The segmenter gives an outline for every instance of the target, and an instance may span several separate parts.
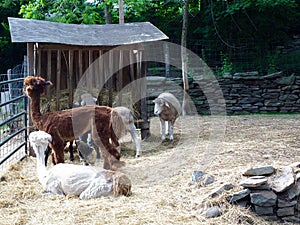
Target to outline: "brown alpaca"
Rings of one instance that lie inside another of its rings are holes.
[[[122,120],[118,114],[113,112],[112,108],[104,106],[85,106],[67,110],[57,111],[41,114],[40,109],[40,95],[44,93],[45,87],[53,84],[40,77],[29,76],[24,79],[24,93],[31,99],[30,103],[31,117],[33,123],[37,129],[49,133],[52,137],[52,142],[49,144],[52,149],[52,160],[53,164],[64,163],[64,148],[67,141],[72,141],[79,136],[91,130],[94,142],[100,150],[104,160],[104,168],[114,170],[123,165],[124,163],[119,161],[121,155],[117,150],[115,145],[110,143],[110,140],[117,140],[113,131],[113,124],[116,123],[121,124]],[[100,154],[97,154],[97,158],[100,159]]]

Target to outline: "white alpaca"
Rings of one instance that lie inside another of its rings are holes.
[[[85,199],[96,198],[101,196],[116,195],[129,195],[131,190],[131,181],[126,175],[120,172],[107,170],[95,167],[70,164],[58,164],[47,170],[45,166],[45,151],[48,145],[52,140],[52,136],[43,131],[30,132],[29,140],[36,154],[37,162],[37,172],[39,180],[46,192],[48,193],[60,195],[74,195],[79,196],[80,199]]]

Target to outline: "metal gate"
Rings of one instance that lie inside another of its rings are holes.
[[[5,173],[9,166],[24,158],[27,154],[27,98],[23,92],[23,82],[25,73],[15,68],[13,70],[9,70],[7,74],[0,74],[0,92],[1,93],[0,100],[0,165],[0,174]],[[18,72],[20,73],[13,73]]]

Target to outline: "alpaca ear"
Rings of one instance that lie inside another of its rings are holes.
[[[165,106],[169,108],[170,108],[170,107],[169,103],[165,101]]]
[[[43,84],[46,86],[51,85],[49,86],[53,85],[51,81],[47,81]]]

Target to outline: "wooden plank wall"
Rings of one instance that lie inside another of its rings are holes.
[[[111,106],[113,101],[114,101],[112,92],[121,90],[125,86],[131,82],[146,76],[146,71],[142,71],[143,66],[143,62],[135,63],[144,57],[142,50],[133,50],[129,49],[119,50],[110,50],[110,48],[89,48],[77,47],[64,48],[54,45],[39,45],[35,52],[34,62],[34,66],[36,70],[36,75],[40,75],[54,84],[51,90],[46,93],[48,96],[55,95],[57,99],[56,104],[56,109],[59,110],[60,108],[59,98],[61,97],[61,92],[67,90],[69,94],[69,104],[71,108],[73,101],[73,95],[79,81],[86,72],[87,74],[87,87],[94,88],[100,88],[98,84],[103,84],[106,79],[105,87],[109,90],[109,106]],[[113,74],[113,79],[108,79],[116,68],[120,68],[125,64],[129,65]],[[141,96],[141,87],[137,86],[133,93],[136,95]],[[104,60],[97,60],[99,57],[104,55],[109,49],[108,56]],[[122,101],[122,97],[117,100]]]

